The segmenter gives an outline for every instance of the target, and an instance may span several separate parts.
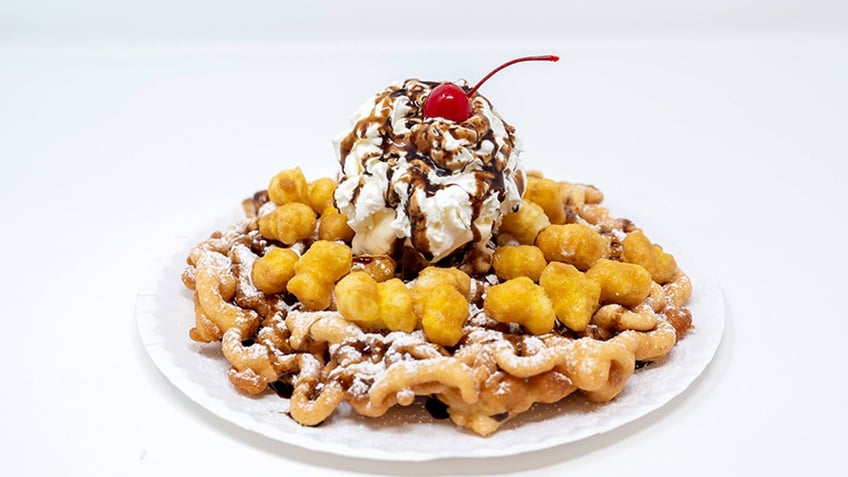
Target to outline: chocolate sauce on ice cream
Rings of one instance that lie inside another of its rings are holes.
[[[513,129],[493,108],[489,100],[477,93],[471,98],[472,114],[467,120],[457,122],[439,117],[427,118],[420,111],[426,98],[438,83],[410,79],[392,85],[368,100],[356,111],[352,119],[353,128],[335,140],[342,170],[334,199],[356,234],[352,245],[354,254],[393,254],[403,247],[415,249],[430,264],[447,259],[463,262],[465,269],[474,274],[481,258],[491,256],[491,249],[487,245],[500,225],[502,216],[518,207],[525,187],[525,173],[519,161],[520,146]]]

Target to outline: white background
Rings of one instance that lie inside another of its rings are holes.
[[[289,475],[433,474],[578,475],[823,475],[844,473],[844,337],[846,333],[846,161],[848,157],[848,8],[842,1],[590,2],[486,2],[471,7],[441,0],[412,4],[393,2],[145,2],[0,1],[0,205],[5,220],[1,236],[4,343],[0,348],[6,375],[0,410],[0,466],[7,475],[146,475],[282,473]],[[280,169],[300,165],[311,178],[335,173],[330,139],[345,126],[350,113],[368,96],[397,78],[476,79],[505,59],[526,53],[559,53],[560,63],[516,66],[490,81],[483,92],[523,136],[526,165],[563,180],[594,183],[644,229],[662,231],[658,241],[700,259],[719,280],[727,301],[727,328],[715,361],[688,391],[659,411],[615,431],[566,446],[511,458],[399,464],[330,456],[275,443],[216,418],[187,399],[158,372],[140,344],[133,312],[138,286],[152,271],[148,265],[176,235],[231,208]]]

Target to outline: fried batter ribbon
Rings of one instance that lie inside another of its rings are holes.
[[[226,332],[231,329],[237,329],[242,336],[252,336],[256,331],[259,324],[259,316],[255,311],[241,308],[230,302],[235,296],[237,280],[230,270],[232,263],[228,257],[216,252],[208,251],[201,254],[195,264],[195,279],[196,303],[199,310],[196,326],[190,332],[191,338],[197,341],[211,342],[221,339]]]

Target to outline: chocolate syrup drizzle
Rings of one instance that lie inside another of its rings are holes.
[[[440,83],[410,79],[399,85],[391,86],[377,95],[374,101],[375,106],[370,115],[359,120],[339,145],[340,163],[343,171],[345,161],[357,140],[365,137],[369,127],[379,123],[380,149],[378,160],[389,164],[387,175],[391,186],[383,193],[387,207],[396,208],[404,201],[411,226],[409,242],[426,262],[433,261],[426,235],[427,217],[417,207],[413,195],[416,190],[423,190],[427,197],[432,197],[440,190],[451,185],[435,183],[430,178],[431,174],[443,177],[459,172],[473,172],[477,185],[474,195],[469,195],[469,201],[472,206],[472,222],[473,244],[482,240],[482,233],[473,224],[480,215],[483,201],[493,193],[503,203],[507,198],[505,173],[513,176],[520,196],[524,189],[524,171],[507,170],[509,157],[515,147],[514,128],[504,122],[504,127],[507,133],[500,144],[484,113],[486,108],[491,109],[491,102],[477,93],[472,100],[473,115],[461,124],[439,118],[424,118],[422,110],[424,101],[432,88]],[[445,148],[446,134],[458,139],[464,139],[470,143],[465,147],[475,156],[473,161],[464,164],[462,158]],[[400,120],[409,131],[396,135],[392,123],[392,112],[400,98],[407,98],[409,110]],[[394,177],[395,167],[403,158],[410,164],[404,177]],[[395,186],[398,180],[407,183],[407,197],[400,197]],[[405,251],[396,243],[395,259],[410,255],[409,249]],[[360,177],[359,183],[353,191],[353,201],[357,198],[363,186],[364,177]],[[452,254],[465,256],[473,247],[464,246]],[[492,145],[490,153],[482,153],[488,145]],[[374,161],[376,154],[362,160]],[[415,269],[421,260],[415,260]],[[401,258],[399,265],[406,262]]]

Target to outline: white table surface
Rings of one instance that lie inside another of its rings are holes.
[[[9,339],[0,350],[7,374],[0,409],[0,466],[6,475],[242,475],[260,470],[269,475],[456,474],[553,475],[820,475],[844,473],[844,358],[846,274],[848,121],[848,36],[839,33],[673,36],[648,39],[569,39],[452,49],[447,46],[381,47],[346,44],[103,44],[14,41],[0,43],[0,200],[3,216],[3,320]],[[516,66],[490,82],[483,91],[524,138],[526,164],[561,179],[595,184],[649,232],[654,226],[670,245],[705,264],[721,284],[727,303],[727,325],[719,352],[704,374],[683,394],[658,411],[614,431],[569,445],[509,458],[441,460],[416,464],[390,463],[334,456],[277,443],[217,418],[182,395],[155,367],[140,342],[134,316],[135,293],[151,271],[149,264],[178,233],[216,217],[265,184],[273,172],[300,164],[311,178],[335,173],[330,141],[361,102],[390,81],[413,76],[432,79],[476,78],[501,61],[524,53],[558,53],[563,59],[555,65]]]

